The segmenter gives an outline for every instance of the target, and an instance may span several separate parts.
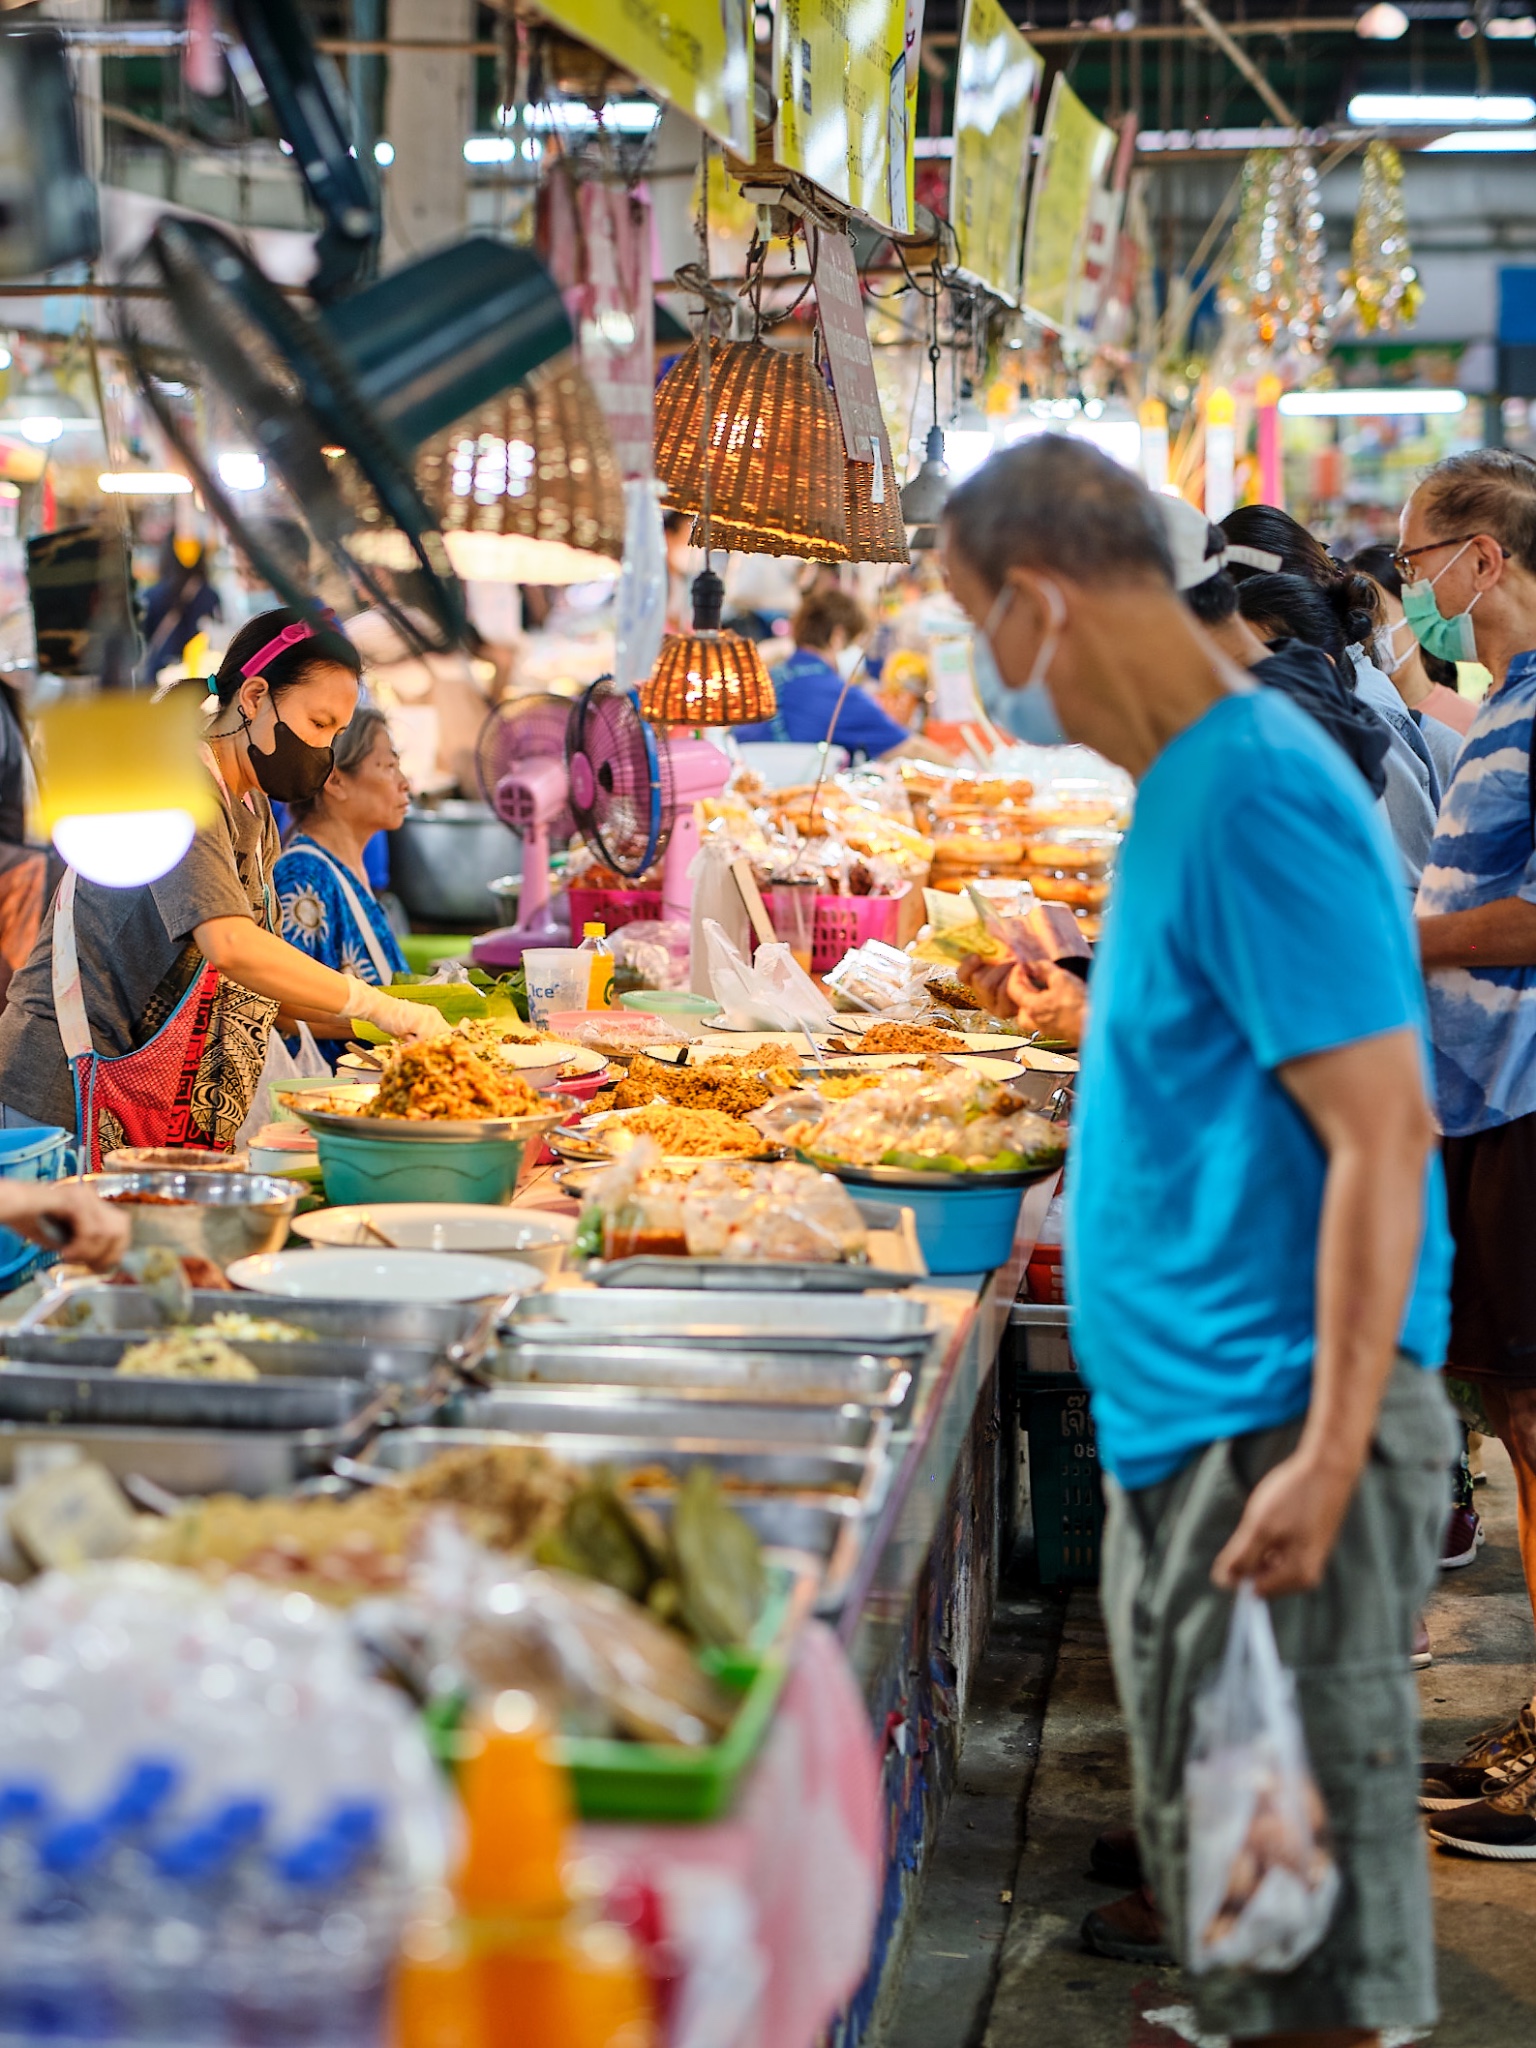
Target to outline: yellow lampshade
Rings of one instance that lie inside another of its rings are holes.
[[[666,725],[723,726],[754,723],[772,718],[778,704],[773,682],[754,642],[731,631],[697,631],[666,636],[656,667],[641,689],[641,713],[654,723]]]

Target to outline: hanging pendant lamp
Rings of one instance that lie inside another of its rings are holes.
[[[641,687],[641,714],[661,725],[718,726],[755,723],[772,718],[777,707],[775,687],[754,641],[721,628],[724,588],[721,578],[708,568],[693,583],[693,621],[690,633],[667,635],[653,673]]]
[[[564,354],[428,441],[418,455],[417,478],[423,496],[437,518],[455,566],[473,561],[482,576],[525,582],[566,582],[615,576],[623,550],[625,519],[622,479],[604,415],[575,356]]]
[[[670,507],[700,513],[705,509],[705,463],[717,544],[759,553],[846,560],[848,551],[842,432],[831,393],[808,357],[753,340],[727,343],[708,341],[709,423],[705,433],[703,368],[699,343],[690,347],[662,381],[656,393],[655,469],[669,488]]]

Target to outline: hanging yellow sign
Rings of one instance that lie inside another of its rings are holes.
[[[637,82],[683,112],[739,156],[750,159],[753,153],[752,88],[752,0],[539,0],[541,13],[633,75]]]
[[[1023,302],[1027,310],[1059,333],[1067,330],[1074,317],[1074,301],[1082,268],[1092,196],[1108,168],[1116,142],[1113,131],[1095,118],[1058,72],[1052,86],[1030,203],[1024,262]]]
[[[906,72],[906,0],[780,0],[774,19],[774,70],[778,101],[774,150],[776,163],[811,180],[831,196],[882,225],[904,232],[908,228],[911,151]]]
[[[1012,306],[1018,302],[1030,148],[1043,63],[1040,56],[1014,26],[996,0],[967,0],[959,45],[949,214],[959,242],[959,268]]]

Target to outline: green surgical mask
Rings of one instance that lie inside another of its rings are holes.
[[[1468,540],[1433,579],[1403,585],[1401,596],[1406,621],[1424,651],[1438,658],[1452,662],[1476,662],[1477,654],[1471,612],[1482,593],[1478,592],[1464,610],[1450,617],[1443,615],[1434,593],[1434,586],[1471,544]]]

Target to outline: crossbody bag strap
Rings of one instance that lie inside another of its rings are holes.
[[[94,1049],[83,999],[74,912],[77,882],[76,872],[69,867],[60,884],[56,900],[52,939],[52,981],[56,1019],[67,1058],[72,1062],[91,1053]]]
[[[379,979],[379,985],[388,989],[393,979],[393,967],[367,915],[352,880],[341,865],[313,840],[307,839],[303,850],[321,861],[333,874],[349,910],[362,935],[365,947]]]

